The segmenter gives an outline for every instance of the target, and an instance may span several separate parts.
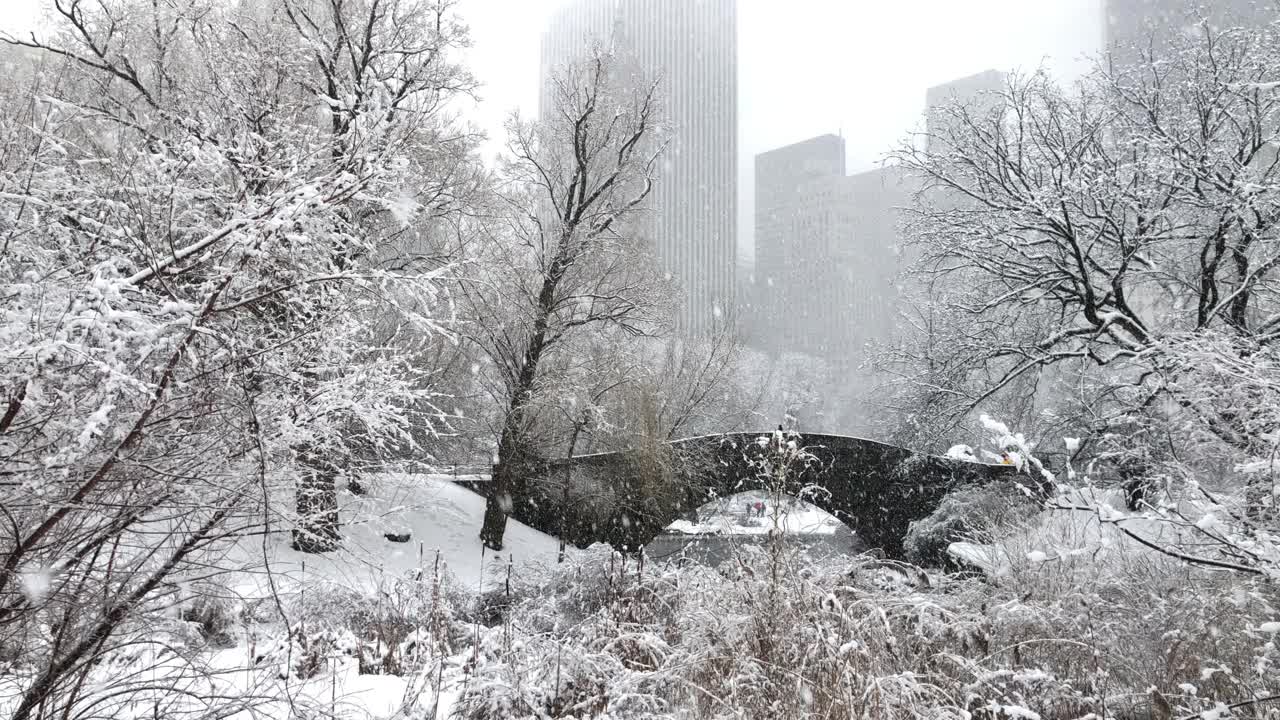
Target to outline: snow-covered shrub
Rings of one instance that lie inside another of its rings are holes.
[[[481,659],[458,708],[465,718],[561,716],[594,717],[606,710],[611,718],[681,717],[691,712],[704,717],[845,717],[866,711],[885,717],[909,717],[909,708],[926,700],[947,705],[943,693],[918,677],[924,655],[970,640],[960,629],[980,623],[963,621],[944,595],[927,601],[907,584],[890,592],[860,589],[852,580],[848,561],[814,562],[787,548],[775,583],[767,550],[749,545],[720,572],[696,566],[622,564],[615,561],[612,571],[602,555],[583,566],[567,567],[547,584],[547,594],[519,602],[503,628],[487,628],[477,655]],[[887,601],[883,606],[869,600],[879,594]]]
[[[413,570],[402,577],[382,578],[372,589],[356,588],[327,581],[309,583],[290,605],[288,613],[306,627],[323,634],[347,634],[353,641],[348,653],[357,658],[359,673],[401,675],[420,670],[427,664],[449,654],[469,636],[471,631],[463,617],[462,604],[466,602],[448,570],[441,567],[432,572]],[[330,642],[322,635],[317,641]],[[333,640],[331,647],[340,646]]]
[[[608,608],[634,618],[669,618],[680,600],[677,583],[686,573],[676,573],[671,568],[624,556],[601,542],[568,558],[541,586],[528,589],[525,596],[537,600],[519,604],[523,624],[532,629],[550,632],[554,626],[570,623],[581,623]],[[689,567],[687,573],[704,573],[706,568]]]
[[[946,495],[930,515],[911,524],[904,541],[907,558],[917,564],[934,567],[953,567],[956,561],[946,551],[951,544],[996,533],[1024,520],[1037,512],[1036,504],[1007,485],[986,485],[959,489]]]
[[[719,569],[671,564],[644,565],[599,551],[562,565],[541,590],[518,599],[502,625],[480,629],[478,646],[463,650],[470,669],[456,710],[460,718],[778,718],[1018,718],[1141,717],[1156,702],[1187,713],[1280,691],[1274,670],[1277,598],[1274,590],[1222,576],[1208,576],[1166,559],[1097,564],[1091,556],[1025,552],[1014,558],[1009,575],[994,583],[935,576],[927,583],[916,580],[918,568],[869,557],[814,560],[789,550],[780,556],[776,581],[766,548],[747,546]],[[1024,546],[1052,548],[1074,530],[1054,526],[1052,537],[1030,530]]]
[[[301,624],[294,629],[288,642],[280,677],[295,677],[303,680],[313,678],[326,671],[332,671],[334,661],[343,655],[349,654],[354,651],[355,642],[348,632],[330,629],[308,632]],[[277,658],[280,651],[276,650]]]
[[[610,717],[662,717],[669,704],[658,691],[663,683],[657,672],[669,663],[677,637],[676,615],[683,602],[680,585],[683,572],[714,576],[714,572],[644,564],[643,560],[629,559],[606,546],[598,545],[570,558],[536,591],[517,598],[502,627],[484,628],[477,656],[481,660],[458,706],[461,717],[478,719],[496,717],[596,717],[607,710]]]
[[[517,572],[513,562],[509,560],[505,563],[488,565],[491,579],[495,579],[499,582],[485,589],[475,597],[469,597],[467,603],[456,606],[462,611],[460,617],[466,621],[489,626],[501,625],[510,611],[524,600],[541,591],[547,580],[544,570],[535,566],[525,566]]]
[[[683,698],[709,717],[722,717],[727,707],[741,710],[746,717],[912,717],[913,708],[950,706],[943,690],[926,679],[922,650],[931,655],[944,649],[959,621],[945,596],[929,600],[904,585],[887,592],[853,583],[859,565],[877,562],[869,559],[843,563],[810,563],[801,556],[788,559],[785,579],[776,585],[768,573],[747,573],[699,593],[698,607],[687,615],[681,628],[683,641],[676,661],[690,666],[682,677]]]
[[[1185,715],[1207,707],[1200,703],[1217,700],[1244,701],[1257,694],[1270,695],[1280,691],[1280,679],[1269,669],[1274,658],[1267,658],[1269,635],[1258,630],[1278,614],[1275,591],[1244,579],[1191,569],[1172,560],[1133,563],[1122,567],[1101,568],[1087,556],[1064,558],[1035,556],[1016,558],[1010,574],[997,586],[988,586],[972,598],[989,606],[987,631],[992,654],[985,669],[1036,669],[1047,673],[1057,683],[1069,684],[1078,701],[1088,701],[1099,715],[1147,703],[1146,689],[1155,688]]]
[[[575,644],[530,639],[515,642],[510,651],[480,666],[467,683],[466,691],[455,706],[454,716],[464,720],[514,720],[520,718],[615,718],[670,717],[663,713],[670,709],[656,694],[652,683],[644,680],[632,683],[638,675],[629,672],[611,653],[587,650]]]
[[[180,619],[193,625],[203,641],[213,647],[225,648],[234,646],[236,642],[235,634],[241,623],[240,613],[241,609],[236,602],[212,594],[200,594],[180,609]]]
[[[1040,669],[1005,669],[986,671],[974,667],[973,680],[965,686],[965,706],[971,720],[1028,720],[1032,718],[1077,718],[1089,716],[1094,705],[1071,685]]]
[[[1034,692],[1021,682],[1000,697],[977,694],[996,713],[1005,703],[1030,706],[1042,715],[1094,713],[1099,716],[1135,717],[1192,715],[1220,704],[1250,703],[1280,693],[1280,678],[1272,671],[1276,650],[1270,630],[1279,630],[1280,600],[1267,571],[1274,545],[1267,532],[1255,529],[1246,512],[1246,492],[1234,497],[1201,491],[1187,482],[1176,495],[1152,501],[1143,512],[1125,513],[1122,492],[1093,488],[1087,475],[1068,468],[1069,484],[1043,473],[1029,444],[1017,446],[1020,467],[1053,480],[1055,489],[1043,512],[1002,532],[979,538],[1003,566],[995,583],[970,587],[968,605],[984,608],[990,651],[975,672],[1014,671],[999,677],[1026,679],[1030,669],[1040,681]],[[1019,437],[997,422],[985,422],[1002,446]]]

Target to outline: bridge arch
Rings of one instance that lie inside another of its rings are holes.
[[[754,432],[699,436],[669,443],[660,450],[603,453],[550,462],[543,472],[575,478],[575,482],[607,494],[607,498],[589,512],[584,504],[562,519],[547,511],[556,505],[555,497],[538,497],[535,481],[513,506],[513,517],[540,529],[559,534],[578,546],[604,541],[622,550],[635,551],[649,542],[675,520],[715,499],[746,491],[777,491],[806,501],[844,522],[868,548],[881,548],[889,558],[903,558],[903,542],[910,523],[930,515],[947,493],[960,486],[1007,482],[1012,490],[1017,476],[1013,467],[975,463],[923,454],[872,440],[837,435],[805,434],[793,438],[812,458],[793,467],[780,481],[761,472],[776,451],[769,433]]]
[[[807,500],[782,493],[743,490],[727,496],[714,498],[692,511],[689,516],[679,517],[663,530],[667,533],[685,533],[764,534],[775,525],[790,534],[808,534],[829,533],[844,523]]]
[[[702,562],[714,566],[736,555],[746,546],[764,547],[775,530],[781,529],[787,536],[788,546],[813,559],[854,554],[866,549],[847,525],[809,502],[788,495],[744,491],[728,497],[715,499],[697,509],[696,523],[692,518],[678,518],[645,546],[645,553],[654,560],[673,559]]]

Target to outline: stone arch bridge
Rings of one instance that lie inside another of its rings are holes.
[[[844,436],[809,434],[787,437],[805,452],[801,458],[788,457],[770,432],[710,435],[654,445],[650,448],[580,456],[567,460],[553,460],[529,469],[513,495],[510,515],[519,521],[582,547],[602,541],[624,550],[634,550],[648,543],[673,521],[689,515],[711,500],[741,492],[776,487],[786,494],[805,500],[843,521],[868,548],[881,548],[891,559],[903,557],[903,542],[910,524],[931,514],[945,495],[958,487],[998,483],[1007,484],[1012,494],[1020,477],[1012,466],[974,463],[923,454],[880,442]],[[789,463],[789,473],[776,472],[783,462]]]

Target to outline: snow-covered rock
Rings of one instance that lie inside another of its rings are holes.
[[[946,452],[945,457],[950,459],[976,463],[983,462],[977,456],[972,447],[964,444],[958,444],[953,446]]]
[[[1007,575],[1011,572],[1012,565],[1007,552],[1002,546],[980,544],[968,542],[953,542],[947,548],[947,553],[951,556],[962,562],[977,568],[990,577],[999,577]]]

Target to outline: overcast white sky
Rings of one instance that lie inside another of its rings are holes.
[[[739,196],[740,254],[751,255],[751,179],[754,154],[827,132],[843,132],[848,148],[850,173],[872,168],[920,120],[926,87],[987,69],[1029,68],[1045,62],[1062,74],[1070,74],[1084,56],[1097,52],[1101,42],[1099,0],[752,0],[739,0]],[[471,25],[474,45],[468,62],[484,85],[477,123],[497,134],[504,116],[516,107],[532,116],[537,104],[539,36],[549,15],[566,0],[460,0],[459,10]],[[45,0],[0,0],[0,27],[15,31],[31,26]]]

